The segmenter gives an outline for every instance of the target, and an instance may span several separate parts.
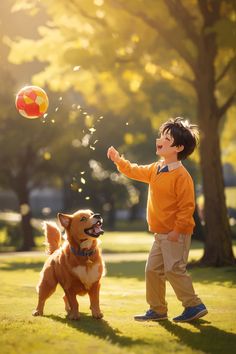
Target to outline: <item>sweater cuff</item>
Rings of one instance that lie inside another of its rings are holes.
[[[115,162],[115,166],[116,165],[118,169],[122,169],[122,168],[126,167],[126,161],[122,156],[120,160],[118,161],[120,162]]]

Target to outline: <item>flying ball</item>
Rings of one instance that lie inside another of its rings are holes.
[[[17,93],[15,103],[17,109],[22,116],[29,119],[33,119],[38,118],[45,114],[47,110],[49,103],[49,101],[46,93],[42,88],[35,86],[25,86]]]

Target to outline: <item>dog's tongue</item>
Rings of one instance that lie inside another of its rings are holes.
[[[100,226],[95,225],[97,226],[94,227],[95,233],[100,233],[102,231]]]

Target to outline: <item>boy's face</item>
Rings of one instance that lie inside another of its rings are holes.
[[[177,159],[177,153],[183,150],[183,146],[178,147],[176,146],[172,146],[173,142],[174,144],[174,140],[173,138],[168,131],[163,133],[162,132],[160,138],[156,139],[156,154],[165,158],[170,158]]]

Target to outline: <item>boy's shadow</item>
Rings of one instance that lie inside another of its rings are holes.
[[[190,326],[194,326],[198,331],[193,333],[192,331],[182,327],[182,326],[167,320],[168,321],[160,321],[159,324],[172,334],[179,338],[179,341],[183,344],[194,350],[199,350],[205,353],[218,354],[228,352],[234,352],[236,343],[236,334],[230,333],[210,325],[210,322],[200,319],[187,324]]]
[[[102,319],[101,320],[97,320],[88,315],[81,313],[81,319],[78,321],[69,320],[68,318],[64,318],[59,316],[52,315],[48,315],[44,316],[58,322],[63,323],[79,331],[87,334],[92,335],[98,338],[103,339],[117,345],[124,347],[128,347],[133,345],[148,344],[143,340],[135,340],[129,337],[124,335],[117,329],[111,327],[108,322]]]

